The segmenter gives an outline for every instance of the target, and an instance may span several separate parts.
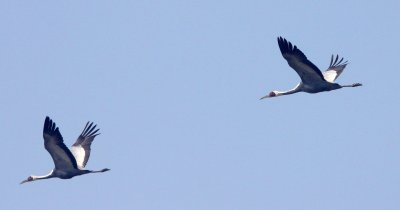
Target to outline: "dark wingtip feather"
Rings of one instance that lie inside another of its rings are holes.
[[[344,58],[343,57],[340,59],[341,60],[337,62],[340,63],[342,62]]]
[[[334,63],[336,63],[337,62],[339,57],[337,53],[336,58]]]
[[[98,126],[96,125],[93,126],[93,122],[90,123],[90,125],[88,121],[89,126],[86,126],[84,130],[81,135],[84,137],[91,136],[93,136],[99,129],[96,130],[94,129]]]
[[[289,42],[284,38],[280,36],[279,38],[278,36],[278,43],[280,50],[282,54],[287,53],[291,51],[293,51],[298,48],[297,47],[291,43]]]
[[[43,130],[43,134],[47,134],[53,136],[54,136],[62,140],[62,136],[60,132],[58,127],[56,125],[50,118],[51,117],[46,116],[44,125]]]
[[[47,116],[46,116],[43,129],[43,133],[46,133],[51,134],[53,129],[54,124],[51,119]]]
[[[88,121],[85,126],[83,130],[81,135],[84,134],[84,133],[86,130],[90,125],[88,124],[91,122]]]
[[[93,126],[93,122],[87,122],[87,123],[84,129],[81,134],[82,137],[95,136],[99,134],[95,134],[100,130],[95,128],[98,126],[96,125]]]
[[[331,57],[331,61],[329,67],[331,68],[336,67],[341,65],[345,65],[344,66],[348,64],[348,61],[344,61],[343,63],[344,58],[342,57],[339,61],[339,57],[340,58],[338,54],[337,54],[335,58],[335,55],[332,55]]]
[[[91,121],[87,122],[85,127],[74,144],[72,145],[75,146],[80,145],[84,143],[85,140],[89,138],[95,137],[100,134],[98,133],[97,132],[101,129],[96,129],[97,125],[94,125],[93,127],[93,122],[89,122]]]

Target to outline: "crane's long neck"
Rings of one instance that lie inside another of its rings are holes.
[[[302,83],[300,83],[293,88],[293,89],[286,91],[273,91],[275,92],[277,96],[283,95],[287,95],[296,93],[301,91],[301,89]]]
[[[293,94],[301,91],[297,89],[292,89],[294,90],[290,90],[285,92],[279,92],[281,96],[282,95],[288,95]]]
[[[44,179],[47,179],[55,177],[53,173],[53,169],[49,174],[41,176],[36,176],[32,175],[31,178],[32,176],[32,181]]]

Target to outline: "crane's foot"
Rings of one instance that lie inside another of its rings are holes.
[[[355,83],[351,86],[354,87],[362,86],[362,84],[360,83]]]

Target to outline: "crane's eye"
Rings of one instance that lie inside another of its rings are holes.
[[[277,95],[273,92],[270,92],[269,95],[271,97],[273,97]]]

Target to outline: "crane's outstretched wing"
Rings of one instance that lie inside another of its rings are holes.
[[[343,62],[342,63],[343,59],[342,57],[339,61],[339,57],[340,56],[336,55],[336,58],[332,55],[330,64],[328,68],[323,74],[324,77],[326,81],[330,82],[334,82],[339,76],[343,71],[347,64],[348,64],[347,61]]]
[[[319,69],[310,61],[307,58],[302,51],[299,50],[296,45],[293,45],[285,39],[281,37],[278,37],[278,42],[280,50],[283,56],[287,61],[290,67],[291,67],[297,72],[301,79],[304,84],[311,84],[321,82],[325,82],[324,77]]]
[[[63,142],[63,138],[60,133],[59,129],[53,121],[47,116],[45,120],[43,131],[44,144],[45,148],[50,154],[54,162],[56,169],[73,169],[73,168],[77,169],[77,164],[75,159],[73,155]]]
[[[98,132],[99,130],[100,129],[94,130],[95,129],[97,125],[93,125],[93,123],[87,122],[87,123],[84,129],[76,141],[72,146],[71,150],[77,162],[78,168],[83,169],[86,165],[88,161],[90,154],[91,148],[91,144],[96,136],[100,134],[96,132]]]

